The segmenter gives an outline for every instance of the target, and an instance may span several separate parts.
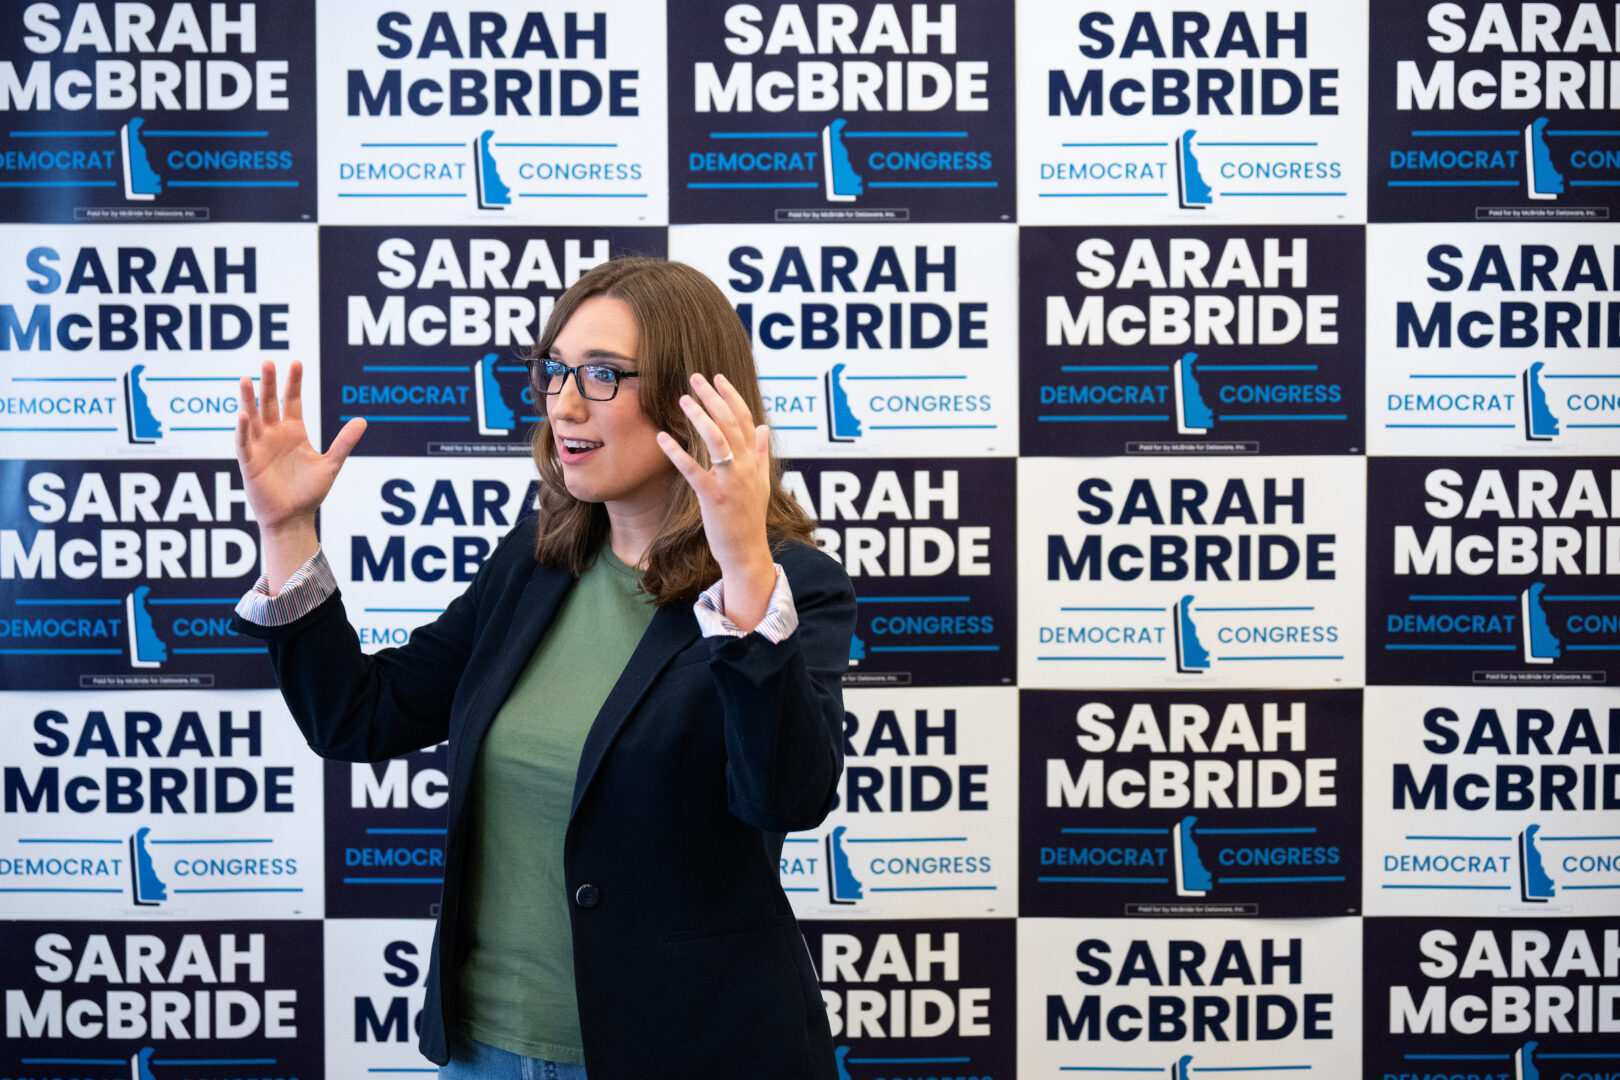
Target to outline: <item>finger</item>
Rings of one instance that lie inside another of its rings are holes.
[[[701,401],[709,416],[724,435],[729,449],[734,451],[740,448],[746,449],[748,442],[744,437],[747,428],[739,424],[732,407],[713,385],[702,374],[694,374],[691,381],[696,397]]]
[[[280,422],[280,410],[277,395],[277,377],[275,365],[267,361],[262,366],[259,394],[260,403],[259,408],[262,421],[268,426]]]
[[[732,445],[707,411],[689,395],[682,395],[679,402],[695,431],[707,447],[711,461],[719,461],[734,452]]]
[[[755,424],[755,419],[746,401],[732,383],[723,375],[717,375],[714,380],[714,385],[728,405],[739,426],[740,431],[745,432]]]
[[[248,451],[250,418],[247,413],[239,410],[236,420],[235,431],[235,452],[239,465],[244,462]],[[243,379],[244,384],[249,380]]]
[[[666,432],[659,431],[656,437],[658,445],[683,477],[696,491],[706,475],[706,471],[683,449],[675,439]]]
[[[259,419],[258,412],[258,406],[251,378],[244,375],[239,381],[239,417],[246,421],[249,427]]]
[[[367,428],[367,421],[361,417],[354,417],[349,420],[334,438],[325,456],[332,468],[334,473],[341,468],[347,457]]]
[[[293,360],[289,366],[283,411],[286,419],[302,421],[301,401],[301,383],[303,370],[301,361]]]
[[[756,440],[755,445],[755,450],[760,460],[768,467],[770,460],[770,449],[771,427],[766,424],[758,424],[755,429]]]

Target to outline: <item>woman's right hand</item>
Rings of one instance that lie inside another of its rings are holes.
[[[295,359],[289,366],[284,401],[278,402],[276,365],[267,361],[263,363],[257,399],[250,378],[241,379],[235,448],[247,498],[259,527],[271,594],[316,550],[315,515],[348,455],[366,429],[365,419],[353,418],[338,432],[325,455],[312,447],[302,417],[302,364]]]

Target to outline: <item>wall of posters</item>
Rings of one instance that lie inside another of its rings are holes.
[[[773,459],[858,601],[843,674],[842,767],[824,821],[779,838],[777,910],[800,920],[834,1038],[836,1080],[951,1080],[1292,1070],[1326,1078],[1616,1078],[1620,777],[1620,13],[1600,0],[919,0],[481,0],[29,0],[0,10],[0,977],[0,1080],[254,1080],[432,1071],[415,1044],[451,851],[449,742],[380,762],[321,760],[298,731],[261,640],[233,632],[234,607],[260,576],[266,545],[234,457],[242,404],[301,364],[304,429],[321,452],[348,423],[366,423],[319,513],[316,533],[361,651],[382,654],[441,617],[542,500],[534,439],[548,430],[527,366],[561,296],[591,268],[627,255],[679,259],[715,282],[752,346]],[[696,1026],[715,1020],[702,994],[667,1004]]]

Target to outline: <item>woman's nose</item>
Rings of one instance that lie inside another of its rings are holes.
[[[546,396],[547,414],[552,417],[582,418],[587,407],[584,398],[579,392],[577,382],[578,378],[577,374],[571,374],[564,379],[560,392]]]

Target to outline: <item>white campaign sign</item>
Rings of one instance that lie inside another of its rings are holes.
[[[1017,854],[1005,842],[1017,829],[1017,692],[1012,688],[979,688],[845,690],[845,767],[840,781],[838,806],[818,828],[786,837],[782,859],[782,882],[800,918],[904,918],[1014,915],[1017,910]]]
[[[1540,455],[1565,452],[1587,455],[1620,454],[1620,226],[1587,225],[1577,229],[1553,229],[1533,224],[1369,225],[1368,236],[1367,335],[1368,452],[1391,455]]]
[[[1364,902],[1367,915],[1571,917],[1620,914],[1620,845],[1611,826],[1620,804],[1620,710],[1611,689],[1369,687],[1365,693]]]
[[[422,1012],[434,924],[432,920],[348,919],[328,922],[325,940],[325,985],[326,1072],[329,1077],[361,1076],[382,1072],[430,1072],[435,1068],[417,1049],[417,1023]]]
[[[1018,492],[1019,684],[1025,687],[1086,687],[1219,684],[1258,687],[1361,685],[1364,667],[1364,459],[1358,458],[1138,459],[1020,459]]]
[[[1018,447],[1017,356],[1017,228],[1011,225],[955,225],[683,226],[670,229],[670,256],[701,269],[725,291],[751,330],[767,410],[783,456],[1011,456]]]
[[[7,359],[0,377],[0,457],[80,459],[231,458],[241,376],[258,377],[262,361],[274,361],[283,371],[292,358],[304,361],[307,385],[319,385],[315,226],[220,224],[203,231],[188,225],[0,226],[0,347]],[[305,419],[319,439],[318,409]]]
[[[9,917],[29,919],[179,919],[318,918],[324,911],[322,769],[275,691],[188,691],[20,693],[0,694],[0,706],[9,722],[2,776],[6,811],[0,819],[0,892],[6,893]]]
[[[1021,5],[1017,30],[1019,221],[1028,224],[1361,222],[1366,220],[1367,3],[1279,5],[1250,0],[1188,6],[1175,0],[1109,0],[1080,8],[1056,3]]]
[[[321,221],[348,224],[664,224],[668,218],[665,14],[662,6],[638,5],[633,9],[597,0],[538,8],[512,0],[489,0],[473,10],[435,0],[369,0],[318,6],[317,37]]]
[[[529,504],[531,483],[537,482],[535,467],[529,458],[350,458],[322,508],[321,541],[343,594],[346,612],[366,652],[407,642],[411,629],[431,621],[468,587],[479,567]]]
[[[1329,1080],[1358,1078],[1361,1054],[1361,920],[1353,918],[1297,920],[1072,920],[1025,918],[1018,923],[1019,1076],[1024,1080],[1064,1080],[1080,1070],[1156,1073],[1183,1080],[1201,1071],[1299,1070]]]

